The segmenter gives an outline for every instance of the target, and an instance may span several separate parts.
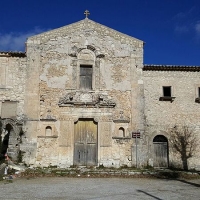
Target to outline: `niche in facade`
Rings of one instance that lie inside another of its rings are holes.
[[[47,126],[45,130],[45,136],[52,136],[52,127],[51,126]]]
[[[131,120],[123,115],[123,111],[120,111],[119,116],[119,117],[114,119],[113,121],[115,124],[115,135],[111,138],[116,139],[121,139],[123,140],[130,139],[130,138],[129,134],[127,130],[128,130],[128,125],[130,121]]]
[[[125,131],[123,127],[120,127],[119,130],[118,135],[119,133],[119,137],[125,137]]]

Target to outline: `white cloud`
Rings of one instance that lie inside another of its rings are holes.
[[[196,11],[196,7],[193,6],[193,7],[188,10],[187,10],[184,12],[180,12],[176,14],[173,18],[175,21],[185,20],[187,18],[191,17]]]
[[[0,51],[24,51],[25,49],[25,43],[28,37],[38,34],[45,31],[45,30],[42,29],[38,27],[35,27],[33,30],[26,32],[15,33],[11,32],[12,33],[1,34],[0,32]]]
[[[193,7],[189,9],[178,13],[173,17],[174,25],[174,31],[179,34],[187,34],[194,35],[194,26],[196,23],[196,19],[200,18],[199,17],[199,13],[197,8],[195,7]],[[195,30],[196,32],[196,27]],[[198,30],[198,27],[197,28]]]
[[[195,24],[195,28],[196,34],[199,38],[200,36],[200,21],[199,21]]]
[[[189,27],[184,25],[180,26],[181,25],[178,25],[175,27],[175,31],[181,33],[185,33],[189,32]]]

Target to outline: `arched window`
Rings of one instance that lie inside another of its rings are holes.
[[[120,127],[119,130],[119,137],[125,137],[125,131],[123,127]]]
[[[51,126],[47,126],[45,131],[45,135],[48,136],[52,136],[52,127]]]
[[[91,90],[94,88],[95,78],[94,73],[93,73],[95,69],[94,70],[95,64],[95,52],[94,54],[95,48],[91,46],[88,46],[88,49],[79,49],[78,52],[78,57],[77,55],[78,61],[78,65],[80,66],[79,71],[79,86],[78,86],[80,90]]]

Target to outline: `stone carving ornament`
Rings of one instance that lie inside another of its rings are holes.
[[[125,112],[121,111],[119,113],[120,116],[119,117],[115,117],[113,120],[114,123],[129,123],[130,122],[130,118],[129,118],[125,116],[124,117],[124,113]]]
[[[115,107],[116,104],[113,99],[109,96],[105,94],[100,94],[84,92],[69,92],[71,93],[67,93],[64,97],[61,97],[58,104],[59,106],[76,105],[83,106],[87,105],[91,105],[101,107]]]

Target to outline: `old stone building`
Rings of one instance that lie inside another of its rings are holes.
[[[199,134],[200,120],[199,104],[200,90],[200,67],[143,65],[143,41],[136,39],[90,20],[86,16],[84,20],[28,38],[26,44],[26,53],[6,52],[0,52],[0,87],[1,129],[1,154],[7,153],[16,162],[22,154],[22,161],[28,165],[47,167],[48,166],[68,167],[73,165],[80,166],[97,166],[101,165],[109,167],[132,166],[140,167],[149,165],[157,167],[180,166],[181,158],[176,155],[170,145],[170,131],[174,126],[186,124],[194,128],[195,132]],[[200,168],[200,162],[198,152],[189,161],[189,168]],[[139,138],[131,138],[135,135]]]

